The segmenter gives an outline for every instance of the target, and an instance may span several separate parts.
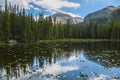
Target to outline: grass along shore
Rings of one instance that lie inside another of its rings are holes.
[[[28,44],[41,43],[50,43],[63,42],[94,42],[107,41],[120,41],[120,40],[112,39],[54,39],[52,40],[40,40],[35,42],[21,43],[16,43],[19,44]],[[0,45],[2,46],[3,45],[11,45],[9,44],[4,41],[0,41]]]
[[[116,40],[104,39],[60,39],[56,40],[41,40],[38,42],[42,43],[46,43],[59,42],[95,42],[98,41],[96,42],[101,41],[120,41],[120,40]]]
[[[0,41],[0,45],[6,45],[8,44],[4,41]]]

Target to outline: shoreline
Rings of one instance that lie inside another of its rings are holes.
[[[54,40],[50,39],[52,40],[48,39],[50,40],[40,40],[35,42],[21,43],[12,44],[12,45],[23,44],[29,44],[42,43],[51,43],[64,42],[94,42],[107,41],[120,41],[120,40],[112,39],[52,39]],[[4,43],[6,42],[4,41],[0,41],[0,46],[11,45],[11,44]]]

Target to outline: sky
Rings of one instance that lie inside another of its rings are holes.
[[[26,12],[28,12],[32,13],[36,15],[39,13],[43,13],[43,11],[45,16],[46,16],[54,14],[58,12],[60,12],[68,14],[74,17],[79,17],[77,16],[84,17],[88,14],[95,11],[99,10],[107,6],[112,6],[110,5],[116,6],[120,6],[120,0],[8,0],[8,3],[11,3],[13,5],[17,4],[18,5],[21,7],[25,8],[26,10]],[[3,10],[4,8],[4,6],[5,0],[0,0],[0,4],[2,7]]]

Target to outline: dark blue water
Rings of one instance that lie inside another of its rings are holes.
[[[87,43],[60,43],[42,44],[38,45],[40,46],[32,45],[24,46],[23,48],[23,45],[14,46],[10,48],[11,47],[1,47],[1,49],[3,52],[1,53],[0,62],[0,79],[3,80],[120,80],[120,55],[119,42],[90,42]],[[6,49],[8,50],[3,50]]]

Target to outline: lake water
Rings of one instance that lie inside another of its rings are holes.
[[[67,42],[57,43],[59,42],[53,43],[48,43],[32,44],[25,45],[7,46],[0,46],[0,80],[120,80],[120,42],[101,41],[99,42]]]

